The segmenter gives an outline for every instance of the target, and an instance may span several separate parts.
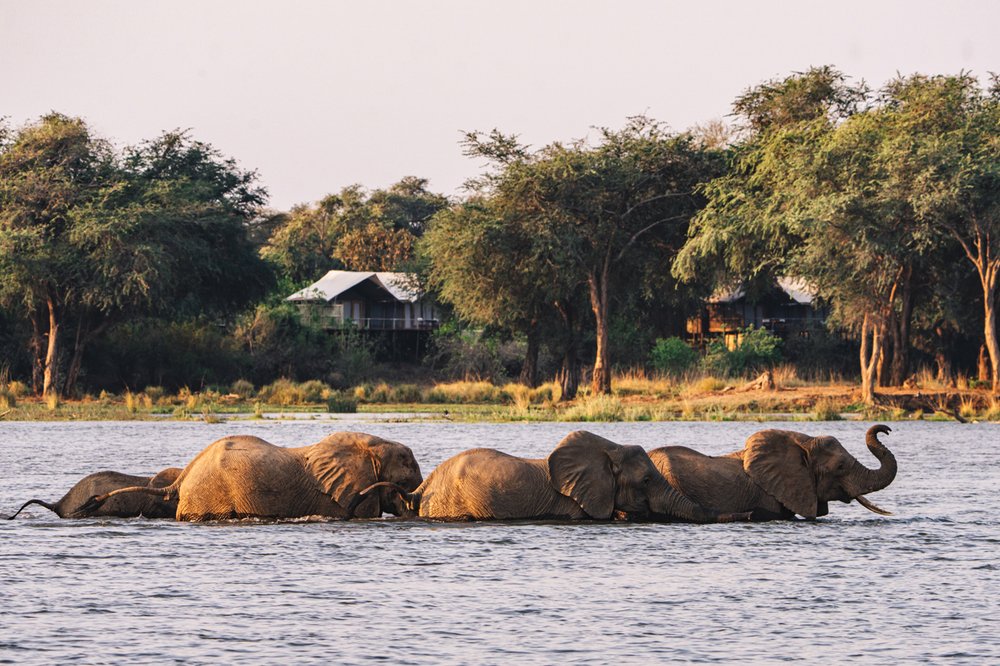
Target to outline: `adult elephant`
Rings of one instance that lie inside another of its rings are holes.
[[[230,436],[215,441],[197,455],[184,469],[174,483],[158,491],[140,487],[118,490],[93,498],[93,504],[98,505],[122,495],[156,493],[177,499],[176,519],[196,521],[243,518],[283,519],[316,516],[338,519],[379,517],[384,512],[399,514],[406,510],[399,495],[387,488],[363,497],[361,491],[377,482],[390,481],[407,490],[414,490],[423,481],[419,467],[410,449],[402,444],[361,433],[339,431],[310,446],[294,448],[278,447],[254,436]]]
[[[89,510],[84,507],[92,496],[124,488],[140,486],[147,488],[162,489],[173,483],[181,473],[181,468],[167,468],[152,477],[135,476],[112,471],[103,471],[88,475],[75,484],[58,502],[50,503],[37,499],[30,499],[8,518],[13,519],[29,505],[36,504],[54,512],[61,518],[121,517],[174,518],[177,506],[177,499],[163,499],[163,490],[158,490],[156,495],[135,494],[116,496],[100,506]]]
[[[608,520],[620,512],[629,516],[702,522],[715,522],[735,519],[699,506],[670,487],[655,468],[644,450],[638,446],[623,446],[588,432],[576,431],[565,437],[545,460],[515,457],[492,449],[479,448],[466,451],[447,460],[434,470],[413,493],[402,493],[408,512],[404,515],[443,520],[511,520],[515,519]]]
[[[897,472],[896,458],[878,439],[877,435],[891,432],[886,425],[875,425],[867,430],[866,445],[881,464],[877,469],[869,469],[853,457],[836,438],[825,436],[813,437],[802,433],[783,430],[766,430],[751,435],[742,450],[722,456],[708,456],[686,447],[672,446],[655,449],[648,455],[672,487],[706,507],[723,512],[754,511],[754,519],[789,519],[797,515],[810,520],[827,514],[829,501],[839,500],[846,503],[855,500],[871,511],[885,515],[891,515],[866,499],[866,494],[883,489],[893,481]]]

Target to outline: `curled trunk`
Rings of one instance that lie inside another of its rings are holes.
[[[890,432],[890,427],[881,424],[870,427],[866,434],[866,444],[871,453],[880,461],[880,466],[874,469],[865,467],[859,461],[852,477],[851,490],[850,494],[855,497],[880,490],[888,486],[895,478],[897,471],[897,462],[891,451],[878,440],[877,435]]]

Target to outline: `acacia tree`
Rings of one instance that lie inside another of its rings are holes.
[[[0,153],[0,295],[8,302],[19,302],[33,327],[34,384],[45,395],[72,391],[81,368],[84,349],[96,336],[125,319],[168,313],[181,317],[231,310],[262,293],[270,276],[247,239],[246,224],[262,203],[266,192],[254,185],[254,173],[241,171],[206,144],[190,140],[184,133],[174,132],[117,156],[104,141],[93,138],[83,121],[53,113],[23,128]],[[72,351],[65,383],[59,380],[60,357],[67,331],[72,335]]]
[[[64,318],[78,292],[77,276],[83,271],[83,257],[71,238],[74,212],[94,201],[100,188],[115,170],[112,152],[107,143],[93,137],[83,121],[54,113],[43,117],[39,122],[25,126],[3,144],[0,153],[0,295],[7,303],[19,305],[32,327],[33,384],[36,392],[47,396],[55,392],[59,384],[59,355]]]
[[[528,344],[519,381],[528,386],[536,386],[538,382],[537,361],[542,330],[551,327],[555,305],[568,299],[563,292],[572,289],[572,285],[563,285],[557,270],[546,259],[531,229],[521,224],[523,218],[506,214],[502,202],[475,197],[436,214],[421,242],[421,253],[425,258],[427,284],[464,319],[478,325],[497,327],[523,333]],[[562,399],[572,399],[576,392],[568,374],[562,384]]]
[[[883,128],[874,117],[860,113],[867,102],[868,87],[849,85],[844,75],[826,66],[747,90],[734,104],[735,112],[745,120],[743,141],[737,146],[731,172],[705,186],[708,203],[692,224],[692,234],[672,269],[680,278],[689,280],[711,266],[723,281],[736,282],[786,274],[806,278],[833,307],[833,320],[861,334],[862,399],[871,403],[890,317],[905,276],[911,218],[879,184],[886,178],[886,165],[880,154]]]
[[[991,364],[992,392],[1000,392],[1000,342],[997,331],[997,292],[1000,285],[1000,81],[995,74],[988,89],[982,89],[974,77],[967,73],[954,76],[916,76],[894,83],[893,90],[901,125],[905,123],[914,138],[911,162],[916,187],[911,190],[913,205],[922,220],[933,231],[957,243],[975,270],[983,294],[983,339]]]
[[[430,218],[448,204],[447,198],[428,191],[426,179],[407,177],[387,189],[368,192],[358,185],[352,185],[313,204],[296,206],[276,228],[261,253],[295,283],[309,282],[331,268],[368,271],[399,270],[414,258],[414,243],[422,234]]]
[[[492,196],[513,205],[542,246],[549,247],[548,258],[569,279],[586,285],[595,325],[596,349],[591,388],[594,393],[610,393],[609,327],[614,290],[624,285],[623,277],[642,275],[647,262],[667,262],[682,243],[690,217],[698,210],[702,200],[693,192],[699,182],[717,174],[720,152],[698,148],[689,135],[670,135],[661,124],[644,117],[635,117],[621,130],[600,129],[600,143],[594,147],[581,140],[570,144],[554,143],[530,154],[526,149],[510,150],[514,140],[495,133],[488,138],[474,133],[467,136],[467,153],[499,161],[499,167],[483,180]],[[630,288],[641,290],[641,285],[630,283]]]
[[[128,319],[155,316],[187,319],[199,316],[227,316],[263,295],[273,279],[249,238],[248,227],[266,200],[266,191],[256,184],[256,173],[240,169],[233,159],[226,158],[208,144],[194,140],[186,132],[172,131],[125,151],[117,177],[102,187],[99,198],[75,212],[70,238],[85,259],[73,311],[75,335],[64,391],[73,392],[87,345],[111,327]]]

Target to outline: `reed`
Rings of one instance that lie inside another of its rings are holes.
[[[480,404],[497,403],[501,401],[501,390],[497,387],[490,383],[481,381],[461,381],[435,385],[427,394],[427,401],[431,403],[458,404]]]
[[[839,407],[831,400],[827,399],[823,399],[816,402],[812,412],[812,419],[818,421],[836,421],[842,419]]]
[[[621,400],[614,396],[598,395],[589,397],[579,399],[577,403],[564,410],[559,416],[559,421],[604,422],[612,422],[625,420],[626,412]]]

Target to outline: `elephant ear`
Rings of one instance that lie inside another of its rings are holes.
[[[558,492],[572,498],[592,519],[609,520],[614,509],[615,487],[613,463],[609,453],[620,447],[615,443],[585,431],[575,431],[564,438],[548,457],[547,461],[551,483]]]
[[[327,437],[315,444],[297,449],[302,456],[305,469],[316,481],[319,489],[345,509],[360,491],[376,482],[375,467],[369,445],[376,438],[362,433],[338,432]],[[362,510],[370,503],[373,511],[378,498],[373,495],[366,499],[355,511],[355,515],[360,516],[368,515]]]
[[[815,483],[808,461],[807,449],[803,446],[810,439],[798,433],[774,430],[757,432],[748,439],[743,454],[744,469],[752,481],[794,513],[806,518],[815,518],[817,514],[817,497]]]

